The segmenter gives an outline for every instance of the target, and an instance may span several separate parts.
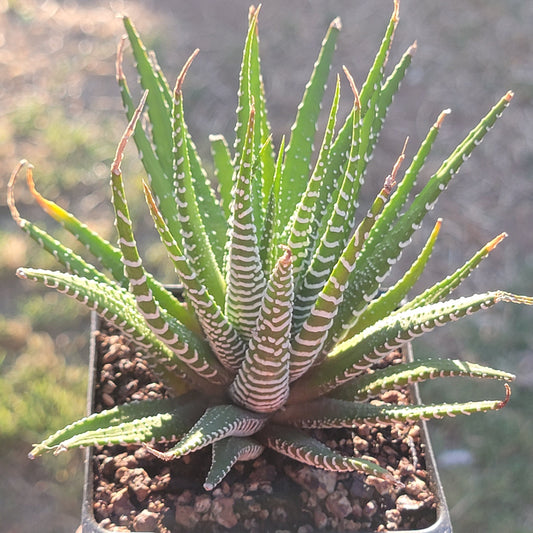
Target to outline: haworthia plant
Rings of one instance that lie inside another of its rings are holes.
[[[276,154],[266,109],[259,57],[258,9],[251,8],[241,68],[234,144],[217,135],[210,136],[215,176],[208,176],[188,131],[183,100],[187,73],[198,51],[187,60],[172,91],[153,55],[146,50],[131,20],[123,18],[127,34],[118,51],[117,78],[129,123],[111,168],[112,201],[117,231],[117,247],[105,241],[75,217],[36,191],[31,165],[27,172],[29,189],[43,210],[66,228],[103,267],[103,272],[33,223],[22,218],[15,205],[14,185],[24,161],[14,170],[8,186],[8,203],[17,225],[57,259],[66,272],[20,268],[17,276],[49,286],[82,302],[124,332],[144,355],[147,362],[175,395],[170,399],[127,404],[74,422],[34,447],[30,456],[98,443],[143,442],[158,458],[172,460],[206,446],[213,447],[213,460],[204,488],[213,490],[236,462],[254,459],[267,447],[318,468],[368,474],[399,483],[386,469],[361,457],[341,455],[314,437],[311,428],[354,427],[364,422],[434,418],[501,409],[509,399],[512,374],[460,360],[440,359],[384,365],[388,354],[423,333],[504,301],[532,305],[533,298],[497,291],[451,300],[448,296],[506,236],[497,236],[451,275],[409,300],[409,294],[429,259],[443,221],[439,219],[417,259],[396,283],[385,289],[383,281],[442,192],[509,103],[513,95],[509,91],[464,138],[411,202],[407,201],[449,109],[438,117],[401,178],[405,147],[371,206],[361,214],[357,209],[359,192],[389,106],[411,61],[416,45],[411,46],[386,78],[387,61],[399,15],[397,2],[369,75],[360,92],[346,68],[353,108],[345,119],[338,118],[342,82],[339,74],[320,149],[313,153],[320,107],[341,23],[336,18],[327,31],[286,145],[283,138]],[[136,223],[129,210],[120,164],[128,138],[134,138],[146,171],[144,190],[150,213],[181,285],[185,302],[179,301],[146,271],[135,243]],[[506,381],[506,399],[421,405],[394,405],[367,401],[385,392],[422,380],[459,376]],[[135,107],[122,68],[125,39],[129,40],[144,93],[141,103]],[[165,452],[154,449],[154,442],[175,440]],[[146,128],[138,119],[147,107]]]

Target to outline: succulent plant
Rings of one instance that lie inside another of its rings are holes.
[[[419,256],[400,279],[387,289],[382,283],[445,188],[512,99],[512,92],[506,93],[459,144],[413,199],[408,199],[448,111],[438,116],[396,188],[406,146],[367,212],[360,216],[357,210],[359,193],[388,109],[414,54],[416,43],[408,49],[387,78],[384,73],[398,18],[397,2],[376,57],[360,92],[345,68],[354,106],[344,121],[337,126],[341,82],[338,76],[323,139],[316,155],[313,150],[319,114],[340,25],[339,18],[331,22],[303,96],[287,146],[282,138],[276,152],[266,110],[260,67],[257,25],[259,9],[251,8],[240,74],[235,140],[232,149],[221,135],[210,137],[215,177],[208,175],[188,131],[183,110],[184,80],[197,51],[190,56],[171,90],[153,54],[148,53],[130,19],[123,19],[145,95],[135,108],[122,68],[124,37],[118,51],[117,78],[129,123],[111,168],[112,197],[119,247],[111,245],[58,205],[38,194],[29,164],[26,179],[33,196],[45,212],[66,228],[104,267],[99,270],[18,213],[14,200],[14,183],[24,161],[14,171],[7,191],[12,214],[19,226],[59,261],[67,272],[20,268],[16,275],[54,288],[85,304],[124,333],[174,395],[168,399],[127,403],[74,422],[34,447],[30,457],[86,445],[116,443],[145,443],[154,454],[168,461],[212,444],[213,462],[204,486],[208,491],[217,485],[236,461],[255,458],[267,447],[320,469],[354,471],[390,479],[387,469],[359,457],[340,455],[315,438],[309,428],[349,428],[363,422],[430,418],[500,409],[511,394],[507,382],[505,399],[426,405],[395,405],[369,401],[384,391],[433,378],[460,376],[513,381],[512,374],[472,363],[448,359],[406,362],[375,369],[388,354],[421,334],[501,302],[532,304],[533,299],[497,291],[449,300],[448,296],[506,235],[497,236],[455,272],[410,300],[405,299],[430,258],[442,222],[438,220]],[[136,244],[121,171],[122,154],[130,136],[134,138],[147,174],[143,189],[153,220],[183,288],[183,302],[145,271]],[[177,443],[163,452],[152,447],[155,442],[173,439]],[[138,120],[147,106],[147,126]]]

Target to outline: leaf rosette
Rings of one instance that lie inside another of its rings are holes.
[[[320,109],[341,24],[338,18],[329,25],[285,147],[284,138],[276,150],[268,118],[259,56],[258,9],[251,8],[240,73],[235,139],[232,145],[220,135],[210,136],[215,177],[207,173],[188,131],[183,102],[186,77],[198,50],[188,59],[172,89],[128,17],[123,18],[126,34],[118,49],[117,79],[129,124],[119,144],[111,170],[111,187],[118,241],[115,247],[52,201],[36,192],[31,165],[27,166],[27,183],[34,197],[46,213],[65,227],[102,266],[100,270],[18,213],[14,199],[14,184],[24,161],[14,171],[8,186],[8,202],[14,219],[24,231],[57,259],[64,271],[20,268],[17,276],[46,285],[75,298],[121,330],[174,395],[171,399],[128,403],[74,422],[34,447],[30,456],[88,445],[114,443],[143,443],[162,460],[171,460],[211,445],[214,459],[204,487],[211,491],[237,461],[255,459],[267,447],[316,467],[336,471],[355,471],[397,482],[386,468],[360,457],[340,454],[315,438],[312,428],[352,428],[361,423],[425,419],[501,409],[509,399],[512,374],[477,364],[448,359],[405,362],[377,369],[391,351],[436,328],[502,302],[533,304],[533,299],[498,291],[453,299],[449,295],[506,236],[498,235],[456,271],[417,296],[407,297],[428,262],[442,223],[439,219],[417,258],[396,283],[387,288],[382,284],[443,190],[508,105],[513,93],[506,93],[457,146],[411,202],[409,196],[449,110],[445,110],[432,125],[401,178],[406,146],[365,214],[358,211],[358,197],[388,109],[411,62],[416,46],[412,44],[386,77],[387,59],[399,18],[397,1],[376,58],[360,91],[345,67],[353,107],[344,121],[338,120],[341,80],[338,76],[320,148],[313,152]],[[137,247],[121,169],[124,147],[132,136],[146,171],[144,190],[150,212],[183,291],[182,302],[146,271]],[[369,401],[382,393],[422,381],[451,375],[506,381],[505,399],[423,405],[396,405]],[[139,106],[134,104],[122,68],[125,41],[130,43],[144,93]],[[154,442],[174,440],[166,452],[154,449]],[[146,108],[146,121],[139,120]]]

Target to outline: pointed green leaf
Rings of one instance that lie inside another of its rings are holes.
[[[341,305],[335,321],[331,329],[327,346],[328,348],[342,335],[342,331],[352,326],[371,300],[375,297],[380,285],[400,256],[402,250],[408,243],[415,230],[419,228],[425,215],[431,210],[441,193],[465,160],[495,122],[510,101],[513,93],[509,93],[499,101],[441,166],[414,200],[408,209],[404,212],[391,230],[383,234],[370,235],[366,245],[358,259],[354,272],[358,272],[350,281],[344,301]]]
[[[300,286],[295,298],[294,313],[295,331],[299,330],[302,324],[307,318],[311,309],[329,277],[342,252],[346,245],[354,226],[354,216],[357,205],[357,199],[361,182],[357,173],[358,164],[361,127],[360,114],[356,111],[353,116],[351,143],[346,170],[337,198],[331,209],[331,213],[308,268],[301,278]],[[349,80],[354,94],[354,109],[360,109],[360,104],[356,88],[350,74],[346,71]]]
[[[118,290],[118,285],[115,284],[93,266],[53,237],[33,223],[21,217],[15,202],[14,188],[17,177],[20,170],[27,162],[23,160],[17,166],[13,172],[8,183],[7,194],[7,202],[12,218],[22,230],[26,233],[45,250],[56,258],[56,260],[66,268],[68,272],[75,275],[92,279],[100,283],[107,283],[115,286]],[[31,176],[31,166],[29,166],[28,171],[30,177],[28,182],[33,183]]]
[[[213,443],[212,460],[212,464],[203,486],[205,490],[211,491],[220,483],[237,461],[243,461],[252,460],[260,456],[264,449],[264,447],[256,441],[247,437],[229,437]]]
[[[265,209],[268,199],[274,173],[275,165],[271,135],[271,130],[268,120],[265,102],[264,88],[261,73],[259,51],[258,24],[258,17],[260,6],[256,8],[251,6],[249,16],[249,26],[243,53],[239,82],[237,117],[234,161],[236,165],[242,159],[248,119],[252,106],[255,108],[256,126],[254,134],[254,153],[259,153],[260,147],[266,144],[265,150],[261,154],[258,164],[258,174],[259,178],[256,182],[256,199],[262,199],[261,209]]]
[[[244,360],[230,388],[230,395],[235,402],[255,412],[272,412],[282,407],[285,403],[289,393],[289,345],[291,328],[293,285],[291,255],[288,247],[284,255],[280,258],[267,285],[256,327],[250,340],[249,347]]]
[[[31,167],[29,165],[27,175],[27,182],[31,193],[42,209],[46,213],[59,223],[66,229],[111,272],[112,276],[122,287],[127,288],[130,280],[125,276],[121,251],[106,241],[71,214],[53,202],[45,198],[36,190]],[[150,275],[147,275],[147,282],[156,297],[167,309],[170,314],[189,327],[195,329],[194,321],[190,321],[190,315],[182,304],[167,290]],[[98,273],[92,268],[89,277],[93,279],[108,282],[107,278]],[[52,242],[42,234],[43,246],[54,246]],[[62,262],[61,255],[56,247],[56,252],[51,249],[56,258]],[[79,268],[84,268],[82,263],[78,263]],[[13,174],[13,185],[17,174]],[[77,260],[71,257],[72,262]],[[77,270],[73,273],[80,274]],[[32,230],[37,231],[34,226]]]
[[[480,263],[508,234],[502,233],[486,245],[480,250],[468,261],[451,275],[428,289],[418,296],[400,308],[399,311],[402,311],[441,301],[445,298],[465,279],[478,267]]]
[[[134,25],[128,17],[123,17],[123,22],[132,48],[136,63],[136,67],[140,77],[140,83],[143,89],[148,91],[147,105],[151,126],[151,132],[156,155],[167,176],[171,175],[172,161],[172,143],[170,113],[169,97],[170,89],[150,60],[148,53]]]
[[[515,376],[509,373],[473,363],[460,360],[444,359],[425,359],[411,362],[397,364],[365,374],[354,379],[350,382],[332,391],[331,396],[337,399],[352,401],[356,400],[361,401],[378,396],[382,392],[389,390],[399,390],[410,384],[438,378],[460,376],[464,377],[513,381]]]
[[[138,312],[132,295],[122,289],[117,289],[107,284],[99,283],[93,280],[64,273],[37,269],[21,268],[17,270],[17,277],[41,283],[77,300],[114,325],[133,341],[138,349],[144,354],[144,358],[157,375],[169,386],[182,393],[183,387],[182,378],[201,390],[207,390],[211,393],[220,392],[220,388],[216,387],[193,374],[170,349],[157,339],[147,326],[142,316]]]
[[[387,200],[395,183],[396,174],[404,154],[402,153],[391,174],[386,179],[384,185],[367,214],[356,230],[334,268],[328,280],[317,299],[302,327],[297,333],[291,343],[290,351],[291,363],[291,381],[297,379],[302,375],[313,365],[321,352],[327,335],[344,295],[344,291],[354,267],[357,258],[365,242],[367,235]]]
[[[266,415],[251,412],[234,405],[217,405],[207,409],[203,415],[184,437],[173,447],[166,452],[160,452],[150,449],[151,453],[164,460],[170,460],[193,452],[228,437],[234,436],[243,437],[252,435],[261,429],[267,421]]]
[[[261,68],[259,50],[259,40],[257,28],[256,29],[252,43],[250,58],[250,91],[252,96],[256,114],[256,120],[255,141],[256,151],[261,147],[260,154],[261,176],[261,197],[263,201],[262,210],[266,208],[273,181],[275,169],[275,158],[271,127],[268,118],[263,80],[261,73]],[[257,17],[259,6],[251,15]]]
[[[440,218],[436,223],[432,232],[420,254],[403,276],[396,284],[371,302],[365,310],[359,317],[352,328],[344,334],[344,338],[348,339],[361,332],[367,327],[384,318],[398,308],[404,298],[423,272],[431,254],[436,240],[442,224],[442,220]]]
[[[341,28],[340,19],[337,18],[331,23],[322,45],[321,50],[310,79],[308,83],[293,126],[290,141],[285,154],[284,169],[281,187],[279,218],[278,228],[283,229],[287,223],[307,185],[311,161],[312,149],[322,100],[328,76],[337,38]]]
[[[95,413],[69,425],[55,433],[33,448],[29,455],[31,459],[47,451],[54,451],[55,454],[75,447],[96,445],[153,442],[175,439],[180,437],[189,430],[205,409],[206,401],[197,395],[187,394],[178,398],[138,401],[127,403],[99,413]]]
[[[298,429],[270,423],[257,437],[260,442],[282,454],[309,465],[329,471],[344,472],[351,472],[355,471],[365,475],[371,475],[395,482],[391,475],[387,470],[372,462],[361,458],[345,456],[332,450],[325,444]]]
[[[142,315],[151,331],[174,352],[179,359],[200,376],[216,384],[226,384],[230,376],[213,356],[209,349],[195,338],[188,329],[168,315],[165,309],[158,305],[148,284],[145,271],[136,244],[122,179],[120,165],[126,144],[134,129],[135,123],[142,109],[144,101],[142,101],[121,140],[111,171],[112,202],[115,212],[115,224],[117,228],[119,239],[119,245],[122,252],[125,273],[130,281],[130,291],[134,297],[139,311]]]
[[[364,115],[370,105],[371,96],[380,90],[383,77],[384,70],[388,57],[393,38],[399,19],[399,0],[394,0],[394,8],[384,36],[371,68],[363,85],[360,96],[361,100],[361,108]]]
[[[322,398],[313,402],[291,406],[275,417],[276,421],[290,424],[302,428],[328,428],[353,427],[365,423],[386,423],[394,421],[406,421],[427,420],[433,418],[439,419],[445,416],[468,415],[472,413],[501,409],[506,405],[510,397],[510,386],[506,383],[506,398],[502,400],[490,400],[461,403],[446,403],[430,405],[405,405],[374,404],[363,402],[354,402],[329,398]]]
[[[225,314],[233,325],[244,339],[249,339],[255,326],[261,307],[261,301],[266,283],[257,240],[257,229],[254,210],[252,183],[254,120],[255,113],[253,106],[250,114],[242,159],[233,191],[232,213],[229,232],[226,268],[227,278],[227,288]]]
[[[336,87],[325,132],[314,170],[308,182],[307,187],[299,202],[296,210],[291,217],[288,227],[280,239],[280,243],[287,243],[293,255],[293,268],[295,275],[295,285],[299,285],[297,278],[301,270],[306,269],[311,258],[310,255],[315,246],[318,222],[317,211],[320,207],[318,203],[322,187],[324,186],[322,179],[327,166],[336,120],[340,97],[340,77],[337,76]]]
[[[190,156],[191,152],[188,147],[188,133],[183,113],[183,103],[182,86],[188,69],[198,51],[196,50],[186,63],[178,77],[174,91],[173,122],[172,138],[173,142],[175,199],[177,205],[178,217],[181,227],[181,233],[183,248],[188,259],[193,266],[203,284],[209,288],[212,296],[218,305],[223,305],[225,296],[225,284],[206,232],[200,213],[192,175],[192,169]],[[175,240],[179,238],[172,232]]]
[[[229,219],[230,213],[230,209],[232,198],[231,193],[233,186],[233,181],[234,167],[231,158],[228,145],[225,139],[222,135],[210,135],[209,139],[211,144],[211,149],[215,170],[215,175],[218,181],[218,192],[221,198],[221,202],[226,218]]]
[[[173,172],[171,111],[173,104],[172,96],[168,84],[161,71],[154,56],[149,56],[134,26],[128,18],[124,16],[124,22],[136,61],[142,87],[149,91],[147,102],[151,128],[152,144],[147,138],[141,127],[137,128],[135,139],[142,156],[143,163],[150,178],[150,182],[160,203],[160,208],[175,238],[179,237],[179,222],[173,195]],[[187,133],[186,142],[191,170],[191,178],[196,188],[199,210],[204,224],[208,230],[208,238],[220,268],[222,264],[226,226],[226,219],[210,185],[201,161],[191,137]],[[128,118],[130,121],[133,113],[130,96],[120,63],[122,59],[122,52],[119,48],[117,76]]]

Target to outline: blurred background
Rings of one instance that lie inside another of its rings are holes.
[[[208,133],[222,133],[232,141],[238,72],[247,22],[248,0],[104,1],[0,0],[0,512],[2,532],[73,532],[79,524],[82,462],[80,453],[29,461],[26,456],[31,444],[84,413],[89,314],[70,300],[16,279],[14,272],[21,265],[55,268],[54,263],[10,221],[4,190],[11,170],[22,157],[35,164],[35,179],[39,190],[110,239],[114,239],[108,189],[108,170],[125,123],[114,75],[115,47],[123,31],[117,13],[130,14],[148,46],[154,49],[171,84],[194,47],[202,49],[188,75],[185,90],[187,120],[207,167],[209,163]],[[451,108],[433,152],[422,173],[422,184],[495,102],[511,88],[516,96],[501,120],[462,169],[403,257],[404,265],[413,259],[438,216],[444,218],[443,231],[420,289],[448,274],[503,230],[510,235],[457,293],[462,295],[498,288],[533,295],[533,63],[533,3],[527,0],[459,0],[439,1],[401,0],[400,22],[388,66],[392,67],[415,38],[419,49],[392,108],[366,179],[363,204],[375,195],[409,135],[407,154],[410,158],[441,110]],[[432,436],[456,532],[533,532],[533,423],[533,310],[508,305],[446,328],[414,343],[417,356],[453,356],[489,364],[518,374],[511,402],[504,412],[432,423]],[[392,0],[270,0],[263,5],[260,18],[262,66],[276,146],[289,129],[328,23],[338,14],[344,27],[339,39],[333,74],[346,64],[360,87],[373,59],[392,10]],[[137,220],[138,236],[147,265],[167,282],[175,281],[154,234],[139,190],[141,170],[134,148],[129,146],[123,167]],[[426,401],[502,397],[502,385],[453,380],[421,387]],[[39,212],[21,181],[17,189],[18,207],[25,218],[41,221],[58,237],[73,242]],[[138,98],[131,58],[126,53],[126,72]],[[345,111],[351,104],[349,88],[343,79]]]

